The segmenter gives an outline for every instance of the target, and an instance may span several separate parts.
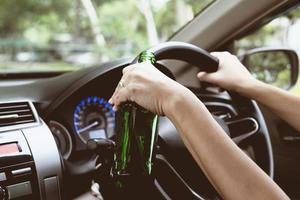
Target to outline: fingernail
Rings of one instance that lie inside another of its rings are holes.
[[[115,106],[114,105],[112,109],[114,109],[112,110],[116,112],[117,111],[117,107]]]
[[[112,98],[110,98],[108,102],[111,104],[113,104]]]

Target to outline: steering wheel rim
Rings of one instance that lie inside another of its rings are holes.
[[[198,47],[194,45],[182,42],[176,42],[174,41],[170,42],[164,42],[152,47],[141,53],[134,59],[132,63],[136,63],[139,62],[139,59],[144,52],[148,52],[154,55],[154,62],[167,59],[180,60],[192,64],[197,67],[201,70],[207,72],[213,72],[217,71],[219,63],[219,60],[215,57],[211,55],[205,50]]]
[[[165,42],[150,48],[146,52],[153,54],[154,60],[153,64],[160,60],[164,60],[168,59],[184,61],[197,67],[201,70],[207,72],[213,72],[217,71],[219,63],[218,59],[209,54],[208,52],[194,45],[181,42]],[[228,92],[230,97],[232,98],[232,102],[242,111],[240,112],[246,111],[247,116],[240,116],[243,118],[253,122],[256,126],[256,129],[249,133],[243,134],[231,139],[238,145],[254,137],[255,136],[259,135],[264,145],[266,157],[268,161],[268,166],[263,166],[263,168],[270,177],[273,178],[273,166],[274,164],[272,150],[268,130],[265,123],[263,116],[260,110],[255,101],[249,99],[232,92]],[[139,56],[134,59],[132,63],[136,63],[139,62],[139,58],[143,52]],[[199,199],[204,198],[199,195],[194,196]],[[236,120],[230,123],[236,123],[242,120]],[[227,129],[223,125],[219,123],[224,129]]]

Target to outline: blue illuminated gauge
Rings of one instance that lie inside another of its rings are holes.
[[[109,138],[114,135],[115,118],[115,114],[112,109],[112,105],[102,98],[95,96],[90,96],[85,99],[81,100],[77,106],[75,107],[73,119],[74,128],[80,139],[86,144],[89,139],[102,138]]]

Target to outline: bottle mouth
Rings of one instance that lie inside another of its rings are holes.
[[[154,64],[156,63],[156,59],[154,53],[150,51],[146,50],[142,52],[141,52],[138,57],[138,61],[139,63],[147,61],[149,61],[152,63],[150,64]]]

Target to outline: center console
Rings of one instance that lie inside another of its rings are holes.
[[[39,117],[32,103],[28,101],[20,101],[16,102],[8,102],[0,103],[0,200],[14,199],[15,200],[29,200],[37,199],[58,200],[62,199],[61,194],[62,169],[60,157],[55,141],[48,127]]]

